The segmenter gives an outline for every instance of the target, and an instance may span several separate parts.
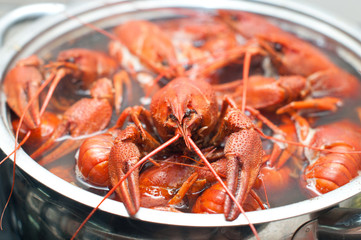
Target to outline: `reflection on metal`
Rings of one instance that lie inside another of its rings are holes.
[[[1,18],[0,25],[0,47],[3,45],[6,34],[9,29],[15,25],[23,21],[34,19],[45,16],[52,15],[59,13],[65,10],[65,5],[56,3],[41,3],[37,4],[26,5],[18,8],[6,14]]]
[[[317,238],[316,234],[317,224],[317,220],[313,220],[306,223],[298,229],[292,238],[292,240],[306,240],[304,239],[311,240],[316,240]]]
[[[318,220],[318,224],[317,235],[319,239],[360,239],[361,233],[361,209],[345,208],[334,208],[321,216]]]

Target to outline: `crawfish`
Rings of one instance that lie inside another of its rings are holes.
[[[135,64],[130,64],[125,56],[124,50],[121,46],[125,46],[131,54],[135,55],[144,65],[157,73],[162,74],[169,78],[180,75],[182,70],[178,65],[178,62],[173,44],[162,30],[155,24],[148,21],[135,20],[133,21],[129,21],[114,28],[114,32],[116,40],[112,41],[109,46],[110,51],[110,55],[115,57],[119,63],[123,63],[123,65],[127,66],[131,65],[133,69]]]
[[[75,48],[71,49],[60,51],[56,62],[49,64],[49,66],[61,68],[65,68],[67,70],[67,74],[72,76],[76,81],[80,81],[83,88],[87,89],[91,88],[91,85],[97,80],[103,77],[108,77],[115,73],[118,66],[115,60],[104,53],[99,51],[87,49],[79,48]]]
[[[65,76],[69,76],[73,82],[78,83],[82,89],[93,91],[99,91],[103,98],[105,89],[108,89],[108,97],[115,107],[116,111],[119,112],[122,101],[122,87],[124,83],[130,88],[129,77],[125,71],[117,71],[118,66],[116,60],[109,56],[103,52],[94,50],[79,48],[74,48],[72,49],[64,50],[60,52],[55,62],[48,64],[48,67],[64,69],[65,73]],[[108,78],[112,76],[112,82],[101,80],[100,79]],[[96,96],[97,92],[91,92],[92,97]],[[103,82],[103,87],[99,87],[99,86]],[[98,86],[94,86],[96,83]]]
[[[311,109],[319,111],[336,111],[338,107],[342,105],[342,101],[338,98],[332,97],[314,98],[307,79],[301,76],[296,75],[290,76],[280,76],[278,79],[270,77],[266,77],[259,75],[255,75],[250,77],[249,76],[247,87],[247,105],[261,110],[271,112],[276,111],[277,114],[281,114],[291,110],[292,109]],[[221,84],[215,87],[219,93],[223,94],[228,91],[230,96],[239,104],[243,102],[242,94],[244,87],[243,83],[240,81],[236,81],[228,84]],[[234,90],[227,91],[232,88]]]
[[[334,63],[319,50],[310,44],[285,31],[268,21],[264,18],[255,14],[238,11],[226,11],[220,10],[218,16],[233,29],[247,39],[257,39],[262,47],[266,48],[272,58],[272,60],[281,74],[293,74],[303,76],[308,76],[316,72],[336,67]]]
[[[172,144],[178,147],[172,149],[181,153],[194,150],[197,154],[201,154],[195,143],[202,147],[212,145],[217,146],[225,142],[224,153],[228,162],[227,177],[227,184],[232,194],[236,194],[237,201],[241,204],[249,192],[257,177],[261,162],[262,153],[262,145],[259,135],[250,119],[238,109],[228,101],[224,101],[220,115],[218,117],[218,107],[215,95],[210,85],[202,80],[192,81],[186,78],[178,78],[173,80],[153,96],[149,111],[139,107],[128,108],[121,115],[118,121],[123,122],[126,116],[130,116],[135,125],[128,125],[117,137],[110,151],[108,163],[110,181],[112,186],[116,186],[119,180],[131,169],[160,151],[167,146]],[[129,213],[133,216],[138,210],[140,205],[139,196],[139,169],[130,174],[128,180],[123,182],[116,191],[124,203]],[[225,211],[227,220],[233,220],[241,213],[235,209],[236,207],[226,200]],[[151,126],[144,129],[140,123],[139,118]],[[157,141],[156,136],[163,140],[164,145]],[[156,130],[156,135],[152,132],[153,126]],[[141,162],[140,157],[147,155]],[[177,140],[183,137],[183,141]]]
[[[308,134],[304,141],[311,146],[328,150],[328,152],[320,152],[309,149],[305,149],[305,156],[310,164],[304,169],[304,178],[302,183],[311,194],[312,195],[317,195],[329,192],[349,182],[358,175],[358,173],[361,169],[361,157],[360,153],[352,153],[352,151],[361,151],[361,127],[358,125],[347,120],[343,120],[333,123],[319,126],[314,129],[310,129]]]
[[[38,96],[35,95],[40,86],[43,76],[40,69],[42,62],[37,56],[33,55],[25,59],[20,60],[15,67],[10,70],[5,77],[3,84],[4,93],[6,94],[7,98],[7,102],[10,108],[19,116],[24,115],[24,122],[27,128],[34,129],[40,125],[40,118],[39,103]],[[34,99],[32,104],[25,110],[28,103],[28,99]]]
[[[109,132],[91,137],[84,140],[79,149],[79,152],[77,160],[77,167],[79,171],[84,179],[92,184],[99,186],[109,186],[108,162],[110,150],[113,145],[114,135]]]
[[[294,125],[286,125],[282,128],[289,127],[288,134],[295,143],[295,133],[302,146],[306,146],[302,153],[298,147],[294,146],[290,146],[285,149],[278,161],[277,166],[282,167],[290,156],[294,155],[299,156],[296,158],[304,157],[307,161],[308,165],[304,169],[301,179],[301,184],[306,191],[312,196],[326,193],[339,187],[347,183],[357,176],[361,166],[361,158],[360,154],[361,146],[361,127],[358,125],[347,120],[342,120],[327,124],[321,125],[315,128],[311,128],[308,120],[294,113],[292,117],[295,121]],[[275,145],[276,156],[279,156],[282,151]]]
[[[78,48],[61,51],[58,56],[57,61],[44,66],[51,69],[51,73],[47,81],[53,81],[41,110],[41,114],[45,112],[45,109],[57,85],[64,77],[69,76],[81,83],[82,88],[89,88],[93,99],[82,99],[75,103],[62,114],[62,120],[60,124],[51,136],[42,139],[43,144],[36,151],[32,153],[32,158],[39,158],[46,151],[54,147],[55,141],[69,130],[73,138],[99,131],[105,128],[109,122],[112,112],[110,102],[114,99],[117,103],[115,107],[119,110],[119,104],[120,93],[115,92],[115,97],[113,97],[113,88],[110,80],[102,77],[106,76],[110,76],[116,71],[117,65],[114,59],[99,51]],[[38,105],[37,95],[32,93],[37,90],[37,94],[40,94],[39,86],[42,79],[40,74],[40,70],[35,69],[32,65],[29,66],[30,59],[39,64],[41,63],[37,57],[33,56],[20,62],[17,66],[8,73],[6,77],[6,83],[16,80],[16,88],[9,88],[10,90],[6,91],[9,104],[15,99],[17,104],[23,104],[27,105],[28,98],[35,102],[34,107]],[[62,148],[57,148],[56,152],[48,155],[47,160],[43,159],[41,163],[47,163],[53,160],[56,155],[60,153],[60,156],[72,149],[78,147],[75,143],[71,149],[68,144],[74,143],[79,141],[68,140]],[[27,98],[20,93],[20,98],[14,98],[11,89],[20,89],[22,91],[33,85],[35,89],[31,89],[24,92],[30,92]],[[27,72],[25,79],[28,79],[26,83],[17,81],[23,71]],[[104,111],[103,117],[94,119],[100,109]],[[32,125],[31,130],[39,129],[40,120],[36,125]],[[99,120],[89,125],[86,121]],[[116,76],[114,81],[119,81],[119,77]],[[40,118],[40,113],[38,110],[37,114]],[[7,90],[9,84],[5,84]],[[33,72],[37,74],[30,74]]]
[[[95,94],[93,98],[83,98],[75,103],[62,114],[61,120],[55,131],[49,137],[36,151],[31,154],[31,158],[37,159],[39,164],[47,164],[79,147],[82,141],[75,138],[85,135],[91,134],[95,132],[103,130],[109,124],[112,114],[112,108],[109,102],[109,89],[105,88],[101,94],[98,90],[91,91]],[[57,139],[64,136],[68,132],[70,132],[71,138],[65,141],[55,149]],[[43,157],[44,152],[54,149],[55,150]],[[99,79],[100,85],[102,88],[104,79]],[[98,87],[98,85],[94,83],[94,87]],[[98,115],[101,110],[102,114]]]
[[[212,58],[218,54],[229,50],[238,45],[235,33],[229,29],[227,25],[220,21],[216,21],[216,20],[207,16],[197,15],[196,17],[182,18],[159,23],[159,25],[165,34],[170,37],[177,54],[178,58],[183,60],[182,65],[190,66],[195,63],[206,60],[208,58]]]
[[[111,41],[109,48],[110,55],[115,57],[122,66],[129,69],[138,71],[142,66],[136,61],[132,57],[128,58],[129,52],[133,55],[146,67],[154,72],[159,74],[158,77],[164,77],[171,79],[175,77],[186,76],[193,79],[209,77],[218,70],[232,63],[236,62],[244,56],[247,51],[256,54],[263,54],[259,47],[254,46],[253,42],[240,46],[237,41],[235,34],[224,23],[217,21],[208,19],[196,20],[191,18],[189,19],[180,19],[165,23],[154,23],[146,21],[129,21],[114,28],[114,35],[110,37],[115,40]],[[176,29],[173,24],[180,24]]]
[[[247,39],[256,39],[260,47],[266,51],[269,55],[273,64],[280,75],[295,75],[306,78],[306,83],[305,87],[298,91],[309,93],[302,96],[312,98],[305,101],[293,101],[284,107],[280,112],[281,113],[294,109],[313,108],[319,104],[326,103],[329,110],[335,110],[343,99],[353,99],[358,98],[361,87],[357,78],[339,67],[334,63],[323,53],[318,49],[307,42],[283,30],[272,24],[262,17],[247,12],[231,11],[219,11],[219,17],[237,32]],[[305,80],[300,77],[301,81]]]
[[[103,53],[97,51],[84,49],[69,49],[59,53],[57,62],[44,66],[42,62],[38,57],[34,55],[19,61],[15,67],[8,72],[4,80],[4,91],[7,97],[8,104],[19,117],[24,113],[24,123],[28,128],[33,129],[39,126],[40,122],[40,112],[44,112],[48,102],[52,95],[57,85],[65,76],[70,75],[74,78],[81,81],[83,87],[88,87],[99,78],[105,76],[110,75],[115,72],[117,66],[114,60]],[[39,109],[39,95],[41,90],[51,82],[50,89],[44,101],[41,111]],[[51,69],[51,73],[42,84],[46,71],[46,67]],[[32,102],[25,113],[24,111],[31,99]]]

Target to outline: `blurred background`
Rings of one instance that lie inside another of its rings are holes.
[[[336,0],[287,0],[290,1],[299,2],[306,5],[311,6],[313,6],[318,9],[328,12],[336,17],[344,19],[344,20],[356,23],[360,28],[361,30],[361,14],[360,16],[361,2],[358,0],[342,0],[344,1]]]
[[[358,0],[342,0],[344,1],[336,0],[282,0],[284,1],[291,1],[300,2],[307,5],[320,9],[327,11],[335,15],[335,17],[342,17],[348,21],[352,21],[358,23],[361,29],[361,16],[360,12],[361,6],[361,2]],[[47,0],[0,0],[0,16],[6,13],[12,9],[22,5],[27,4],[43,2],[58,2],[68,4],[75,4],[81,2],[86,2],[86,0],[59,0],[55,1]]]
[[[328,13],[332,16],[337,19],[342,19],[342,20],[358,26],[361,32],[361,16],[360,12],[361,6],[361,2],[358,0],[342,0],[344,1],[336,0],[278,0],[279,3],[286,2],[284,3],[291,1],[295,2],[299,2],[305,5],[310,6],[318,10]],[[12,10],[18,7],[29,4],[38,3],[50,2],[59,3],[63,3],[67,5],[75,5],[81,3],[87,2],[87,0],[0,0],[0,17],[1,17]],[[9,32],[10,35],[19,30],[16,28]],[[103,2],[108,2],[105,0],[103,0]]]

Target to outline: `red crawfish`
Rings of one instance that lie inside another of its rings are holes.
[[[84,49],[71,49],[60,52],[57,62],[52,63],[46,66],[51,69],[51,74],[45,81],[52,82],[46,98],[40,111],[38,98],[41,91],[45,84],[41,84],[45,66],[40,65],[41,61],[37,57],[33,56],[23,60],[8,73],[5,79],[5,84],[7,100],[11,106],[14,100],[14,106],[27,106],[27,109],[35,109],[35,114],[29,115],[25,110],[16,111],[19,107],[13,109],[20,118],[24,113],[26,128],[34,132],[44,130],[44,125],[41,121],[36,119],[42,115],[58,83],[65,77],[69,75],[81,82],[83,87],[91,87],[90,91],[94,99],[82,99],[75,103],[60,116],[61,120],[58,126],[53,127],[51,135],[43,136],[35,141],[42,143],[37,150],[32,153],[32,157],[38,160],[47,151],[54,148],[57,139],[64,136],[69,131],[72,137],[77,137],[99,131],[105,128],[111,119],[112,108],[109,102],[113,97],[113,91],[111,81],[101,77],[106,75],[110,75],[116,71],[116,62],[105,54],[97,51]],[[45,164],[67,153],[77,147],[78,140],[70,139],[55,151],[47,155],[40,163]],[[97,116],[92,124],[87,124],[96,114]],[[7,87],[13,80],[15,83],[15,87]],[[103,118],[97,115],[100,110],[103,110]],[[25,120],[28,115],[30,116],[28,121]],[[18,81],[18,79],[25,79],[25,81]],[[49,122],[48,118],[42,120]],[[55,121],[54,117],[49,121]],[[20,97],[15,98],[17,93]],[[23,92],[29,94],[24,96]],[[30,90],[29,86],[33,86]]]
[[[336,122],[319,126],[313,129],[309,129],[309,133],[303,142],[315,147],[325,149],[325,152],[314,151],[311,149],[305,149],[305,155],[310,164],[304,169],[304,181],[303,183],[306,189],[313,193],[310,195],[317,195],[326,193],[344,185],[359,175],[359,171],[361,170],[361,155],[359,152],[361,149],[361,126],[346,120]]]
[[[211,85],[201,80],[193,81],[186,78],[177,78],[170,82],[153,96],[149,111],[140,107],[130,107],[121,114],[118,121],[122,122],[129,116],[133,124],[128,125],[116,138],[109,154],[108,166],[111,185],[116,187],[116,192],[124,203],[130,215],[135,215],[140,206],[139,179],[139,166],[151,157],[163,150],[171,150],[177,152],[195,152],[202,160],[207,161],[197,146],[217,146],[224,143],[224,154],[228,162],[227,175],[227,181],[225,189],[230,189],[227,195],[235,195],[236,204],[232,203],[231,197],[226,197],[224,212],[227,220],[233,220],[240,214],[238,207],[246,198],[256,180],[262,161],[263,151],[259,133],[249,118],[243,113],[227,98],[223,103],[221,111],[219,113],[216,97]],[[162,144],[157,141],[158,137],[162,140]],[[204,163],[210,168],[209,162]],[[218,175],[218,181],[223,182]],[[146,125],[144,129],[142,122]],[[156,131],[152,132],[154,127]]]
[[[264,51],[268,53],[273,64],[279,75],[293,77],[294,86],[289,81],[287,85],[282,85],[281,81],[266,79],[262,83],[268,82],[265,86],[271,85],[274,87],[278,86],[273,95],[286,95],[278,100],[272,100],[279,104],[286,104],[278,113],[283,113],[295,109],[321,108],[321,110],[335,110],[345,100],[358,98],[361,87],[357,78],[339,67],[334,63],[320,50],[311,44],[284,30],[271,23],[264,18],[251,13],[236,11],[225,11],[221,10],[217,16],[228,24],[234,30],[247,39],[254,39]],[[263,96],[261,91],[257,96]],[[297,81],[294,76],[298,77]],[[299,92],[296,95],[295,91]]]

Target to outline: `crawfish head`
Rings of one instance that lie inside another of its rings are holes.
[[[294,74],[306,77],[316,72],[334,67],[335,65],[319,50],[311,44],[304,41],[289,33],[279,31],[266,34],[258,34],[257,38],[260,44],[270,55],[273,63],[281,74]]]
[[[203,81],[193,81],[186,78],[176,78],[154,95],[150,106],[150,110],[154,123],[159,135],[164,141],[179,133],[185,139],[185,143],[189,149],[190,147],[188,141],[186,140],[188,136],[193,136],[196,138],[203,138],[209,135],[214,128],[217,120],[217,106],[216,97],[211,86],[207,83]]]
[[[59,67],[64,67],[68,70],[68,74],[72,75],[74,78],[82,80],[82,84],[87,88],[89,88],[93,82],[99,78],[108,76],[114,73],[117,67],[115,60],[108,56],[104,53],[99,51],[87,49],[79,48],[75,48],[66,50],[60,52],[57,59],[57,63],[52,64]]]

